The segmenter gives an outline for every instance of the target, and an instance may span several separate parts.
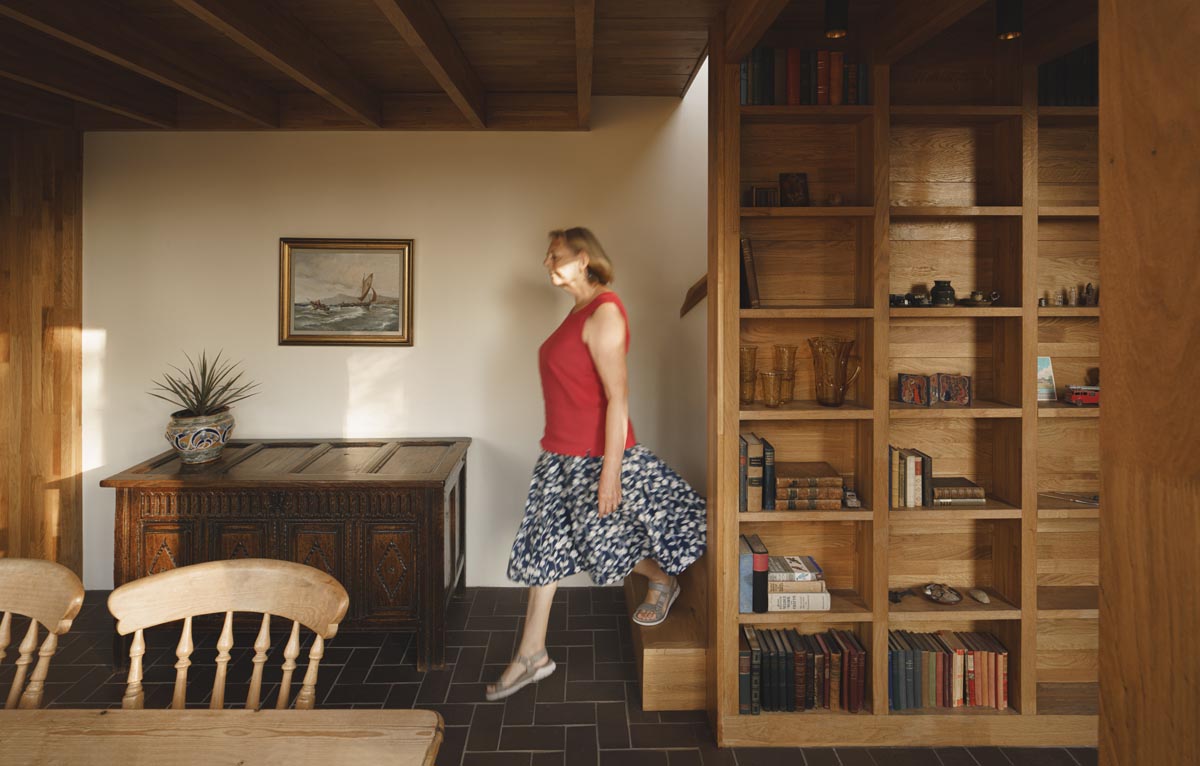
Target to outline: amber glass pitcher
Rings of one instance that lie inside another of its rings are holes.
[[[815,375],[814,382],[817,402],[824,406],[837,407],[844,403],[847,390],[861,372],[861,367],[856,367],[852,374],[848,374],[849,360],[855,341],[823,336],[808,339],[812,354]]]

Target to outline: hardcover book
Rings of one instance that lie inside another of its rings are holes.
[[[768,575],[764,583],[771,581],[810,581],[823,579],[823,570],[811,556],[768,556]],[[757,536],[750,537],[752,547]]]
[[[776,486],[780,488],[842,488],[843,480],[840,474],[827,462],[776,462]]]

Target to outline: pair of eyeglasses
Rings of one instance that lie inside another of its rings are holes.
[[[962,599],[961,593],[951,586],[937,583],[931,583],[921,587],[919,590],[913,589],[902,589],[889,591],[889,602],[898,604],[904,596],[913,595],[919,593],[929,600],[940,604],[951,605],[960,603]]]

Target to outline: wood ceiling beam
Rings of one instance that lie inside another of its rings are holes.
[[[1087,2],[1063,2],[1055,4],[1034,18],[1025,22],[1021,40],[1022,56],[1027,64],[1042,64],[1098,40],[1098,7],[1094,0]]]
[[[595,31],[595,21],[596,17],[595,0],[575,0],[574,8],[575,14],[576,77],[577,89],[577,113],[580,127],[585,129],[589,127],[593,84]]]
[[[174,0],[178,5],[294,80],[367,126],[379,128],[381,106],[378,94],[359,80],[346,63],[321,40],[279,7],[264,0],[249,2],[242,0]]]
[[[916,49],[984,4],[986,0],[897,0],[886,14],[879,18],[875,25],[871,48],[874,64],[891,64]]]
[[[433,0],[374,0],[378,7],[473,127],[480,128],[486,127],[486,98],[482,84]]]
[[[0,0],[0,14],[105,60],[245,119],[261,127],[276,127],[278,123],[278,100],[273,91],[248,82],[245,75],[211,57],[181,49],[177,43],[163,39],[161,33],[142,19],[131,16],[105,0]]]
[[[47,126],[60,127],[74,127],[76,123],[75,106],[72,101],[14,81],[0,78],[0,114]]]
[[[177,94],[141,78],[91,58],[70,48],[60,50],[54,40],[46,39],[35,42],[7,29],[0,31],[0,78],[4,78],[133,119],[156,128],[175,128],[177,113]]]
[[[709,54],[709,46],[706,44],[699,55],[680,94],[681,99],[685,97],[690,89]]]
[[[740,62],[753,48],[780,13],[788,4],[789,0],[730,0],[726,10],[726,62]]]

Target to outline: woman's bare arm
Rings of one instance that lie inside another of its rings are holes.
[[[599,490],[600,517],[604,517],[616,509],[620,502],[620,474],[629,421],[626,355],[626,326],[625,319],[616,305],[607,303],[598,308],[584,324],[583,340],[588,349],[602,382],[607,400],[605,428],[605,450]]]

